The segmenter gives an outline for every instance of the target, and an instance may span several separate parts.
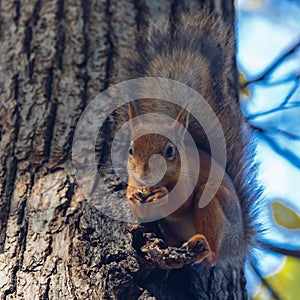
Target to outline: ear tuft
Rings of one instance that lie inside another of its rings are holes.
[[[128,101],[129,113],[129,118],[131,130],[133,129],[134,125],[132,120],[137,116],[137,111],[136,106],[131,100],[129,103]],[[137,124],[135,121],[135,125]]]
[[[129,113],[129,119],[132,120],[136,115],[136,108],[132,101],[130,101],[129,103],[128,101]]]
[[[186,107],[183,107],[178,114],[172,126],[172,128],[176,133],[177,137],[183,142],[186,133],[189,125],[189,113],[186,109]],[[181,125],[183,126],[180,126]]]
[[[185,126],[185,133],[188,128],[189,122],[189,112],[183,107],[178,114],[176,118],[176,121],[174,122],[172,127],[176,130],[180,130],[180,123],[184,128]]]

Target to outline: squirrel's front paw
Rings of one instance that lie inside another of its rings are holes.
[[[156,201],[160,199],[168,194],[168,191],[166,187],[160,187],[153,189],[150,194],[151,195],[147,198],[147,202],[152,202]]]
[[[128,198],[130,201],[136,204],[141,203],[150,203],[158,200],[168,194],[168,192],[167,188],[163,187],[159,187],[151,190],[149,189],[144,188],[136,189],[136,191],[131,194]]]
[[[132,193],[129,197],[128,195],[128,200],[136,204],[143,202],[144,202],[144,199],[140,192],[134,192],[136,193]]]
[[[209,244],[206,239],[204,235],[200,234],[196,234],[190,238],[187,242],[182,245],[182,247],[186,247],[191,250],[190,251],[194,252],[198,252],[197,248],[203,248],[203,244],[206,251],[202,250],[199,254],[197,258],[197,262],[203,262],[211,266],[215,266],[217,259],[217,257],[215,252],[211,251]]]

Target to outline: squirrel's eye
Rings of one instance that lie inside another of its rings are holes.
[[[128,151],[129,155],[132,156],[133,154],[133,150],[131,145],[130,144]]]
[[[167,159],[172,160],[175,156],[175,150],[173,146],[172,145],[168,145],[166,149],[166,153],[165,155]]]

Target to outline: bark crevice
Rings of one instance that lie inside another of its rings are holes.
[[[15,102],[14,113],[15,118],[13,138],[11,146],[7,155],[7,159],[3,168],[6,172],[6,181],[4,181],[4,189],[3,193],[1,197],[0,206],[0,254],[4,252],[4,248],[6,237],[7,228],[7,224],[10,212],[10,207],[12,195],[15,187],[15,183],[17,172],[18,161],[15,155],[15,150],[20,128],[20,123],[19,104],[18,106],[19,98],[19,77],[17,73],[13,78],[13,90]]]
[[[15,8],[15,14],[14,21],[17,28],[19,24],[20,12],[21,7],[20,0],[16,0],[15,2],[14,0]],[[0,8],[1,10],[1,5]]]
[[[57,22],[58,22],[56,36],[56,53],[55,55],[58,69],[62,72],[64,71],[63,66],[63,57],[65,48],[66,36],[64,22],[64,13],[65,13],[64,9],[65,1],[63,0],[58,0],[58,4],[56,16]]]
[[[49,75],[46,81],[46,88],[45,86],[46,92],[46,96],[49,102],[50,107],[48,116],[47,117],[46,125],[45,142],[44,156],[49,159],[51,156],[51,149],[52,141],[54,133],[56,116],[57,112],[57,107],[58,105],[56,100],[52,98],[52,94],[53,74],[53,69],[49,69]]]

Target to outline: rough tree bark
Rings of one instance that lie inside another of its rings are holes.
[[[135,28],[141,24],[146,24],[146,16],[155,19],[162,15],[168,18],[182,10],[195,10],[206,2],[212,10],[217,10],[226,21],[233,25],[234,13],[232,1],[179,1],[59,0],[48,1],[36,0],[1,0],[0,123],[0,299],[246,299],[244,271],[235,265],[224,270],[197,265],[167,272],[156,268],[137,255],[132,236],[126,229],[128,225],[105,217],[86,201],[76,183],[71,164],[72,135],[80,114],[92,98],[113,83],[112,79],[117,75],[124,49],[128,47]],[[108,125],[98,151],[103,162],[107,159],[107,139],[111,133]],[[124,187],[107,175],[111,183],[112,197],[124,197]],[[233,75],[232,93],[237,100],[237,83]]]

